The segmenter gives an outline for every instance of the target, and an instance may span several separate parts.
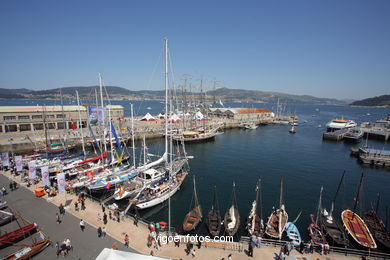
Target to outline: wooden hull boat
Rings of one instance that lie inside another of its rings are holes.
[[[375,241],[370,231],[365,223],[362,218],[350,210],[344,210],[341,214],[341,218],[343,222],[343,224],[346,229],[348,233],[353,239],[356,242],[361,246],[373,249],[377,248],[376,242]]]
[[[285,212],[284,207],[280,208],[282,209],[277,209],[276,211],[271,214],[268,220],[265,232],[268,236],[272,238],[281,239],[283,233],[285,229],[286,224],[288,220],[288,215],[286,211]],[[279,224],[279,219],[281,219],[280,223]]]
[[[240,216],[237,208],[236,208],[233,204],[225,214],[224,219],[224,226],[226,234],[230,236],[234,236],[237,232],[240,225]]]
[[[1,259],[6,260],[22,260],[31,259],[32,257],[40,252],[48,246],[51,244],[50,240],[44,240],[29,246],[27,246],[20,249],[14,253],[3,258]]]
[[[375,211],[373,209],[372,211],[368,211],[363,214],[363,216],[364,220],[370,231],[371,231],[374,238],[382,248],[386,250],[390,250],[390,235],[386,228],[384,224],[379,218]]]
[[[343,247],[346,248],[349,246],[349,242],[348,237],[343,228],[340,222],[335,219],[331,216],[329,216],[327,212],[323,210],[320,216],[319,222],[319,226],[320,226],[330,245],[335,246]]]
[[[310,215],[311,221],[308,228],[309,235],[313,244],[318,245],[323,245],[328,243],[324,234],[324,233],[320,227],[320,226],[317,225],[314,220],[314,215],[312,214]]]
[[[196,207],[188,213],[187,214],[183,223],[183,229],[186,233],[187,232],[194,230],[197,226],[201,220],[201,211],[200,207]]]
[[[1,216],[0,217],[0,226],[2,226],[9,223],[10,222],[14,220],[15,220],[15,215],[14,215],[11,213],[7,214],[5,214]]]
[[[209,232],[212,236],[218,236],[220,232],[221,228],[221,218],[220,214],[218,210],[212,209],[208,214],[207,221],[206,221]]]
[[[0,248],[2,248],[11,245],[20,240],[28,236],[36,230],[37,225],[35,224],[30,224],[28,225],[8,233],[0,237]]]
[[[294,246],[299,246],[302,240],[301,241],[301,236],[298,229],[294,223],[292,222],[287,222],[286,227],[285,226],[287,236]]]

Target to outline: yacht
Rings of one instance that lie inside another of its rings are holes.
[[[331,121],[326,124],[327,130],[329,132],[342,129],[348,128],[352,128],[357,126],[357,124],[355,121],[351,120],[340,119],[336,119]]]

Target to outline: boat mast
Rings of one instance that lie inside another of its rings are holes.
[[[334,204],[337,197],[340,189],[343,182],[346,171],[344,170],[343,174],[340,181],[335,195],[332,201],[331,208],[329,215],[332,216],[334,209]]]
[[[145,133],[143,136],[143,146],[144,150],[143,148],[144,152],[143,153],[144,165],[146,165],[146,146]]]
[[[63,103],[62,88],[60,88],[60,95],[61,103],[62,115],[62,119],[64,127],[64,146],[63,144],[65,151],[67,148],[67,133],[65,125],[65,119],[64,110]]]
[[[353,215],[354,213],[353,217],[354,219],[355,212],[358,202],[360,194],[362,182],[363,182],[364,173],[362,173],[361,176],[360,181],[357,192],[357,197],[356,195],[353,211]]]
[[[131,104],[131,125],[132,141],[132,151],[133,161],[133,165],[134,169],[136,167],[135,150],[135,144],[134,127],[134,121],[133,108],[133,104]],[[145,144],[144,145],[145,147]]]
[[[280,188],[281,188],[280,192],[280,196],[279,213],[278,230],[279,240],[281,239],[282,233],[282,226],[281,228],[282,220],[282,210],[284,210],[283,199],[283,176],[281,177],[281,181]]]
[[[321,186],[320,193],[320,195],[318,205],[316,216],[316,220],[315,222],[316,226],[318,224],[318,220],[321,208],[322,202],[322,198],[323,186]]]
[[[376,214],[378,215],[379,204],[380,200],[380,195],[378,192],[377,197],[377,198],[375,210]]]
[[[96,100],[95,107],[97,110],[99,105],[98,100],[98,96],[96,88],[94,89],[95,91],[95,96]],[[103,151],[102,142],[99,142],[99,146],[98,148],[102,154]],[[100,132],[101,131],[104,129],[100,128]],[[97,154],[96,150],[95,153]],[[93,130],[91,127],[92,131],[93,131]]]
[[[104,148],[104,152],[102,151],[103,154],[105,152],[107,152],[106,139],[105,141],[106,132],[105,119],[104,106],[103,97],[102,82],[102,78],[100,72],[99,74],[99,84],[100,88],[101,104],[101,114],[103,129],[103,134],[102,132],[103,137],[102,139]],[[102,153],[102,159],[103,164],[104,166],[104,156]]]
[[[164,117],[165,121],[165,155],[164,153],[166,165],[167,165],[167,160],[168,160],[167,156],[168,152],[168,38],[164,38],[165,48],[165,113]]]
[[[82,147],[84,155],[84,159],[86,156],[86,152],[85,150],[84,137],[82,124],[81,117],[80,107],[79,96],[78,92],[76,89],[76,94],[78,107],[79,121],[80,128],[81,134],[81,139]]]
[[[111,163],[115,162],[114,161],[114,148],[115,150],[112,139],[112,135],[111,124],[113,128],[114,126],[112,124],[111,113],[111,109],[110,111],[111,107],[109,106],[108,105],[109,123],[109,135],[110,149]]]

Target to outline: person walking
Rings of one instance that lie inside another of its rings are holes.
[[[62,204],[62,202],[59,207],[59,213],[63,215],[65,214],[65,210]]]
[[[124,241],[124,243],[125,247],[129,247],[129,238],[127,234],[125,234]]]
[[[304,251],[305,245],[303,240],[301,240],[301,243],[299,245],[299,252],[302,254],[304,254]]]
[[[80,225],[81,231],[84,231],[85,227],[85,224],[82,218],[80,221]]]
[[[102,237],[102,229],[100,226],[97,231],[99,239],[100,238]]]
[[[229,254],[228,256],[228,260],[232,260],[232,254]]]
[[[253,257],[253,245],[252,241],[250,241],[248,247],[248,255],[249,257]]]
[[[61,222],[60,216],[57,212],[56,215],[56,220],[57,224],[60,224]]]
[[[85,201],[83,198],[81,201],[81,210],[85,211],[84,210],[86,209],[85,205]]]
[[[75,211],[79,211],[79,208],[78,203],[76,200],[74,203]]]
[[[107,215],[105,212],[103,216],[103,222],[105,226],[107,223]]]
[[[102,231],[102,236],[105,237],[106,235],[106,227],[103,226]]]
[[[191,249],[191,254],[193,259],[196,255],[196,253],[195,249]]]

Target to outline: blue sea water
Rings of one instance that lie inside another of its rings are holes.
[[[245,235],[244,223],[255,195],[255,187],[257,179],[262,178],[262,212],[265,219],[271,212],[272,206],[277,206],[279,202],[279,190],[280,177],[284,177],[284,200],[290,220],[294,220],[301,210],[302,214],[296,224],[306,241],[307,227],[309,223],[309,214],[316,212],[320,189],[324,186],[323,205],[329,208],[343,171],[347,172],[344,184],[336,202],[336,214],[346,207],[353,207],[354,198],[361,173],[365,174],[363,194],[361,203],[362,209],[369,209],[379,193],[381,197],[380,216],[385,219],[385,208],[390,206],[390,170],[385,168],[368,167],[358,163],[356,158],[350,156],[350,147],[362,145],[366,140],[359,144],[349,144],[342,142],[331,142],[322,140],[325,124],[332,119],[344,117],[358,122],[373,121],[386,117],[390,110],[383,108],[365,108],[342,106],[298,105],[288,105],[287,110],[299,117],[300,123],[295,134],[290,134],[286,125],[264,125],[255,130],[244,130],[236,129],[228,130],[222,135],[216,137],[215,141],[197,144],[186,145],[187,154],[195,156],[190,162],[190,176],[171,200],[172,226],[180,228],[186,213],[190,210],[193,190],[192,185],[192,176],[196,175],[198,194],[204,217],[210,209],[213,201],[213,185],[217,186],[219,204],[222,216],[231,204],[232,182],[236,183],[237,201],[242,224],[238,235]],[[136,115],[141,116],[148,112],[155,116],[163,110],[163,104],[157,101],[112,101],[112,104],[119,104],[125,107],[125,116],[129,116],[130,103],[134,103]],[[149,220],[168,221],[168,209],[166,204],[140,213]],[[1,100],[0,105],[59,105],[59,101],[41,100]],[[276,104],[230,103],[224,106],[267,108],[276,111]],[[151,153],[163,153],[163,139],[146,140]],[[378,149],[390,150],[390,145],[380,140],[369,140],[368,144]],[[201,224],[198,233],[207,234],[205,224]]]

